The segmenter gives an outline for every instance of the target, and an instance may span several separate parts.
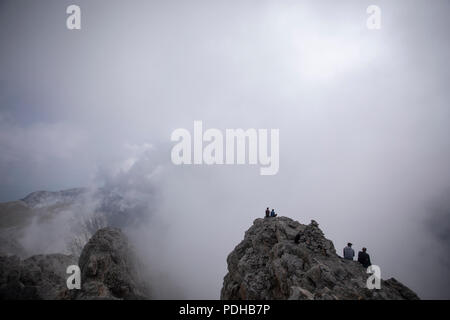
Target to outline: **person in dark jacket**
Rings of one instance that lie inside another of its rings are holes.
[[[268,206],[265,212],[265,217],[269,217],[270,215],[270,210]]]
[[[273,208],[270,215],[272,217],[276,217],[277,215],[274,210]]]
[[[368,253],[365,251],[367,250],[366,248],[362,248],[362,252],[361,250],[358,254],[358,262],[359,262],[366,268],[368,268],[371,264],[370,257]]]

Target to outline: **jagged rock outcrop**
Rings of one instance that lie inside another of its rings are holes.
[[[83,198],[81,197],[89,191],[85,188],[74,188],[65,190],[53,192],[47,191],[38,191],[31,193],[21,200],[30,208],[48,206],[54,204],[63,204],[72,203]]]
[[[84,247],[79,259],[71,255],[56,254],[36,255],[24,260],[16,256],[10,256],[0,257],[0,300],[22,300],[35,299],[42,300],[69,299],[144,299],[148,297],[148,290],[139,276],[138,264],[133,249],[129,244],[127,238],[118,228],[104,228],[97,231]],[[66,271],[69,265],[78,265],[81,270],[81,290],[68,290],[66,281],[69,276]]]
[[[97,231],[85,246],[79,259],[79,265],[81,272],[82,288],[76,298],[79,299],[144,299],[146,296],[146,289],[143,285],[144,282],[138,277],[138,269],[136,257],[134,255],[134,251],[130,246],[126,237],[118,228],[104,228]]]
[[[5,300],[9,299],[18,300],[25,300],[32,299],[41,300],[70,299],[71,295],[66,285],[66,267],[77,263],[76,258],[70,255],[56,254],[50,254],[48,255],[36,255],[24,260],[16,256],[0,257],[0,300]]]
[[[370,275],[360,263],[343,259],[337,255],[333,243],[325,238],[317,223],[313,219],[309,225],[305,225],[286,217],[256,219],[253,225],[245,234],[244,240],[230,253],[227,259],[229,273],[225,276],[220,299],[256,299],[331,300],[354,299],[418,299],[417,295],[411,290],[393,278],[386,281],[381,280],[381,289],[369,290],[366,286],[366,281]],[[294,241],[297,235],[298,244]]]

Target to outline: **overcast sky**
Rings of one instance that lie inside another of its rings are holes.
[[[188,298],[218,298],[226,268],[226,255],[237,245],[255,218],[263,215],[266,206],[274,207],[279,214],[307,223],[314,218],[339,251],[350,240],[358,251],[364,245],[386,278],[394,276],[425,298],[450,298],[449,260],[450,202],[450,65],[449,18],[450,1],[380,1],[283,1],[43,1],[1,0],[0,5],[0,201],[16,200],[35,190],[54,190],[91,185],[100,181],[124,182],[144,197],[148,179],[161,196],[148,213],[155,216],[155,225],[167,226],[135,231],[150,238],[136,237],[146,249],[149,238],[154,244],[150,257],[159,257],[160,267],[172,271],[172,279]],[[280,170],[276,176],[261,176],[256,166],[175,166],[170,162],[171,132],[178,127],[193,131],[193,120],[202,120],[205,128],[280,129]],[[76,3],[82,8],[82,30],[66,29],[66,6]],[[366,29],[366,8],[373,3],[381,8],[381,30]]]

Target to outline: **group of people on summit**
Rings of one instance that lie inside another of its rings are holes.
[[[273,208],[270,212],[270,210],[268,206],[265,212],[265,216],[266,218],[271,217],[276,217],[277,215],[274,210]]]
[[[366,247],[361,249],[363,250],[358,253],[358,262],[359,262],[366,268],[368,268],[371,264],[370,257],[368,253],[365,251],[367,251]],[[352,243],[348,243],[346,247],[343,249],[343,253],[344,259],[351,260],[353,260],[355,253],[352,247]]]

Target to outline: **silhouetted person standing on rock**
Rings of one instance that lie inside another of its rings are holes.
[[[269,217],[270,215],[270,210],[268,206],[265,212],[265,217]]]
[[[270,215],[272,217],[276,217],[277,215],[274,210],[273,208]]]
[[[358,254],[358,262],[359,262],[366,268],[368,268],[371,264],[370,257],[368,253],[366,253],[367,248],[362,248],[362,252],[361,250]]]
[[[354,250],[351,248],[352,244],[353,243],[348,243],[346,247],[343,249],[343,253],[344,259],[351,260],[353,260],[353,258],[355,255]]]

